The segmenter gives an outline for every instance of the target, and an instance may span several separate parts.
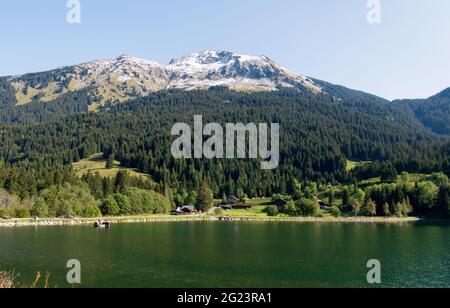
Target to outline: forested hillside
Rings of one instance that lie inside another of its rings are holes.
[[[23,105],[17,107],[17,100],[15,95],[15,91],[6,78],[0,78],[0,122],[2,125],[13,124],[27,124],[44,123],[53,120],[58,117],[73,114],[77,114],[89,111],[89,107],[91,100],[88,95],[89,89],[81,91],[71,92],[63,95],[50,102],[45,103],[38,101]]]
[[[204,179],[209,183],[216,197],[231,194],[245,195],[252,197],[291,192],[292,177],[302,181],[313,180],[321,183],[343,181],[351,181],[353,176],[361,177],[379,175],[383,173],[449,171],[449,150],[447,139],[438,138],[417,123],[415,119],[383,102],[376,105],[359,101],[337,101],[327,95],[308,95],[287,91],[275,93],[244,94],[221,89],[215,89],[208,91],[164,91],[124,104],[107,107],[96,113],[86,113],[57,117],[53,120],[36,125],[4,125],[0,134],[0,153],[6,164],[41,172],[51,170],[57,166],[66,166],[100,151],[107,157],[111,154],[126,167],[132,167],[150,175],[163,187],[168,185],[175,191],[185,192],[198,189]],[[175,160],[169,151],[174,138],[170,135],[170,128],[177,122],[192,123],[194,114],[203,115],[205,122],[281,123],[281,166],[275,171],[260,171],[256,160]],[[375,161],[368,167],[362,167],[349,174],[346,169],[347,159],[358,161]],[[12,112],[2,111],[3,118],[14,117],[16,112],[24,114],[24,119],[33,118],[33,114],[23,108],[31,107],[15,107]],[[38,114],[47,109],[47,104],[35,105]]]
[[[401,100],[393,102],[394,105],[410,113],[418,119],[424,126],[429,128],[438,134],[445,135],[450,135],[450,88],[434,96],[427,99],[419,100]]]

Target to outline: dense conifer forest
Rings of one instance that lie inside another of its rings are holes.
[[[4,80],[0,88],[0,189],[22,200],[30,200],[55,204],[54,197],[65,193],[76,196],[92,196],[96,207],[83,209],[81,205],[71,204],[68,211],[50,205],[53,216],[71,213],[87,216],[96,216],[98,208],[105,214],[117,214],[166,212],[174,206],[195,201],[206,184],[217,200],[232,195],[249,198],[272,196],[276,194],[304,197],[306,193],[299,193],[298,184],[305,188],[312,183],[321,186],[355,183],[355,192],[361,181],[381,176],[385,183],[394,182],[403,172],[429,174],[435,173],[450,174],[450,145],[448,131],[442,123],[448,115],[439,108],[448,108],[449,102],[443,97],[424,107],[416,107],[420,103],[391,102],[365,97],[338,99],[329,95],[304,94],[287,90],[271,93],[237,93],[221,88],[215,88],[208,91],[163,91],[122,104],[107,104],[93,112],[88,112],[91,103],[86,92],[76,92],[65,95],[50,103],[36,102],[16,107],[13,89]],[[205,123],[280,123],[280,167],[271,171],[260,170],[259,161],[246,159],[220,160],[175,160],[169,151],[174,140],[169,131],[176,122],[192,124],[194,115],[202,115]],[[134,168],[151,176],[153,182],[130,178],[123,174],[117,179],[103,179],[91,173],[80,179],[75,176],[71,164],[96,153],[103,153],[105,160],[113,156],[124,167]],[[141,198],[156,198],[146,210],[136,201],[131,205],[125,203],[146,191],[154,191],[165,196],[164,200],[149,195]],[[408,187],[400,201],[392,200],[392,204],[413,199],[414,187]],[[382,207],[389,197],[380,197],[371,191],[378,204],[377,214],[382,214]],[[448,185],[441,183],[440,199],[448,198]],[[349,160],[357,162],[368,162],[350,170],[346,167]],[[416,214],[427,214],[426,209],[417,210],[418,201],[407,201],[414,203]]]

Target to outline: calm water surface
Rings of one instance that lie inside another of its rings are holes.
[[[450,223],[363,224],[341,223],[224,223],[187,223],[126,224],[113,226],[110,230],[97,230],[87,226],[0,228],[0,270],[15,269],[16,273],[21,273],[20,282],[31,282],[36,271],[51,273],[51,284],[67,288],[65,263],[70,259],[79,259],[82,265],[82,287],[318,287],[367,287],[366,276],[366,264],[369,259],[381,260],[383,273],[382,278],[384,287],[450,287]]]

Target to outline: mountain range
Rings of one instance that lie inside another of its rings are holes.
[[[450,88],[428,99],[389,101],[376,96],[295,73],[264,56],[248,56],[227,52],[208,51],[186,55],[165,65],[124,55],[110,60],[98,60],[45,72],[0,78],[0,164],[12,168],[0,173],[0,186],[21,194],[23,198],[36,195],[38,191],[64,181],[76,181],[71,171],[71,164],[102,152],[104,159],[113,158],[123,166],[150,175],[161,193],[170,187],[179,197],[198,190],[202,182],[208,182],[216,198],[221,198],[224,194],[250,197],[271,196],[275,193],[292,194],[295,190],[297,179],[307,185],[309,180],[324,185],[328,183],[347,183],[380,177],[389,181],[402,172],[426,174],[442,171],[450,176]],[[279,123],[281,128],[280,139],[280,167],[272,172],[260,170],[260,161],[253,160],[175,160],[170,151],[173,141],[170,128],[176,123],[191,123],[195,115],[202,115],[205,123]],[[356,164],[357,168],[349,168],[349,161]]]
[[[178,59],[173,59],[166,65],[125,55],[112,59],[98,60],[76,65],[63,67],[48,71],[21,75],[0,77],[0,111],[9,108],[6,116],[6,112],[0,112],[0,120],[7,122],[21,122],[25,118],[30,119],[30,115],[39,120],[51,119],[53,114],[68,114],[88,111],[96,111],[104,106],[111,106],[162,91],[189,91],[225,88],[238,93],[273,93],[285,91],[291,91],[304,95],[321,96],[330,98],[336,102],[352,102],[363,104],[374,104],[380,108],[371,108],[371,112],[378,116],[403,122],[413,126],[418,124],[440,135],[450,135],[450,88],[428,99],[414,100],[398,100],[391,102],[377,96],[295,73],[265,56],[256,56],[239,54],[226,51],[205,51],[188,54]],[[393,112],[384,115],[381,106],[387,103]],[[358,104],[352,108],[362,108]],[[45,102],[45,107],[38,106]]]
[[[123,55],[113,59],[97,60],[77,65],[58,68],[47,72],[33,73],[18,76],[2,77],[13,87],[18,105],[22,105],[37,101],[50,102],[65,94],[88,89],[92,105],[101,105],[107,102],[124,102],[134,97],[148,95],[157,91],[173,89],[190,90],[205,90],[215,87],[225,87],[235,91],[246,92],[270,92],[285,88],[294,89],[301,92],[316,94],[330,94],[338,98],[351,97],[364,97],[374,99],[380,99],[375,96],[342,87],[295,73],[264,56],[254,56],[238,54],[225,51],[206,51],[197,53],[192,53],[178,59],[174,59],[167,65]]]

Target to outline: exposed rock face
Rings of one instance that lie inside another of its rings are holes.
[[[322,89],[314,80],[290,71],[264,56],[253,56],[237,54],[225,51],[207,51],[189,54],[179,59],[174,59],[167,65],[162,65],[152,61],[144,60],[124,55],[114,59],[92,61],[87,63],[61,68],[46,72],[29,74],[8,78],[17,92],[16,95],[18,104],[25,104],[35,101],[49,102],[66,93],[90,88],[94,103],[101,104],[105,102],[122,102],[136,96],[144,96],[156,91],[167,89],[180,89],[184,90],[207,89],[217,86],[227,87],[233,90],[253,92],[260,91],[274,91],[284,87],[315,93],[322,93]]]

